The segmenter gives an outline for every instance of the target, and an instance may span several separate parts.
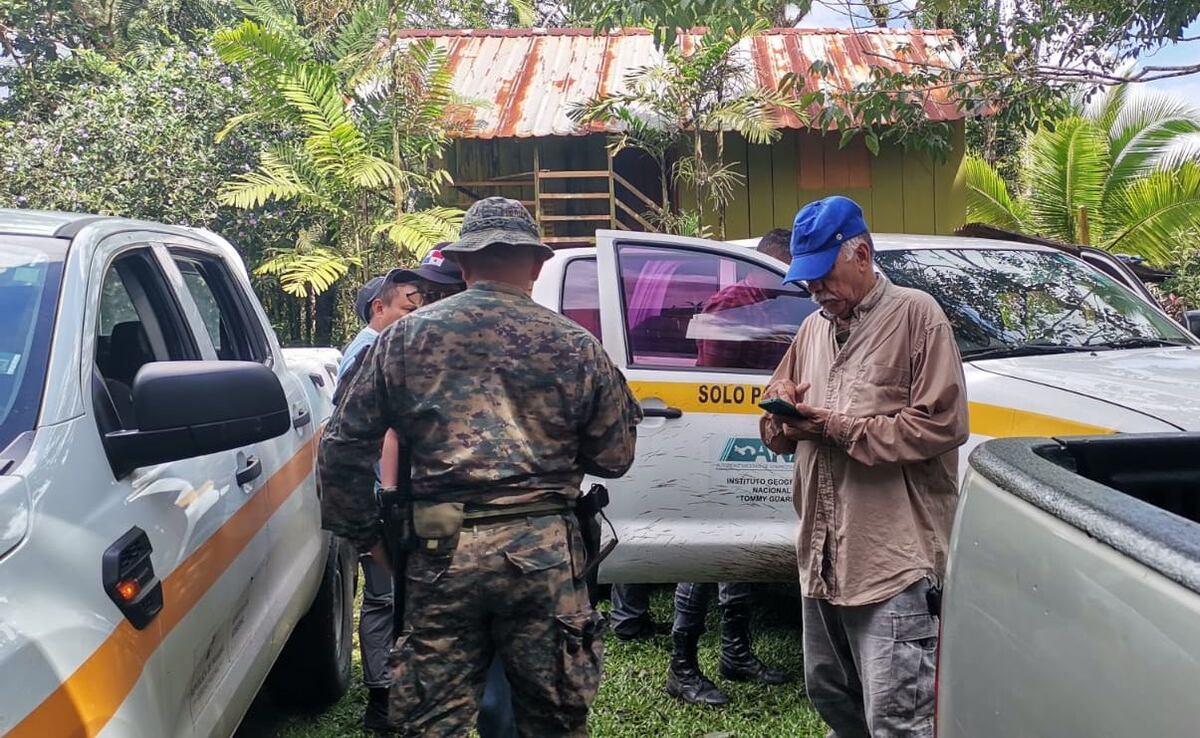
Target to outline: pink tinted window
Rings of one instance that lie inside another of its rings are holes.
[[[576,259],[568,263],[565,270],[561,309],[562,314],[578,323],[599,339],[603,336],[601,332],[597,268],[596,259]]]
[[[708,252],[668,247],[622,246],[618,253],[622,279],[625,325],[634,365],[664,368],[688,368],[695,367],[772,372],[788,348],[801,322],[817,308],[803,290],[782,286],[780,274],[745,260]]]

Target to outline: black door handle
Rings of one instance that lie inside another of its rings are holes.
[[[681,409],[674,407],[667,407],[665,408],[643,408],[643,413],[644,417],[660,417],[670,419],[679,419],[683,414]]]
[[[311,414],[306,410],[300,410],[299,412],[293,420],[293,427],[298,430],[311,423]]]
[[[109,597],[135,628],[140,630],[145,628],[163,608],[163,591],[161,583],[155,574],[151,559],[152,546],[146,534],[141,528],[134,526],[109,547],[102,555],[102,584]]]
[[[262,464],[260,459],[255,456],[249,456],[246,461],[245,465],[237,471],[235,477],[237,484],[242,485],[246,484],[260,476],[262,473]]]

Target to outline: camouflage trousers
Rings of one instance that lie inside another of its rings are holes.
[[[441,556],[418,552],[409,557],[404,629],[389,658],[392,677],[390,720],[403,736],[464,736],[475,722],[488,668],[495,652],[502,658],[511,687],[517,727],[521,736],[587,736],[586,719],[601,679],[603,619],[590,606],[585,585],[574,577],[585,567],[583,543],[574,521],[563,516],[539,516],[501,525],[463,528],[457,550]]]

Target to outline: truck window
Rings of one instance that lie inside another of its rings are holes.
[[[597,261],[593,258],[580,258],[568,262],[565,270],[560,309],[562,314],[578,323],[594,335],[598,340],[602,339],[597,268]]]
[[[174,256],[174,260],[182,275],[186,286],[198,309],[207,332],[216,350],[219,359],[264,362],[269,354],[257,320],[251,318],[240,291],[222,261],[213,257],[187,254]]]
[[[1147,340],[1193,343],[1182,328],[1111,277],[1065,254],[1049,251],[1009,249],[911,249],[878,252],[876,262],[895,284],[925,291],[939,302],[953,327],[960,351],[968,358],[978,352],[1034,346],[1041,347],[1112,349],[1132,341]]]
[[[158,361],[186,360],[198,358],[194,343],[165,279],[148,249],[139,249],[118,258],[109,268],[102,283],[96,334],[94,396],[107,406],[98,409],[98,419],[102,426],[115,423],[124,428],[136,428],[132,399],[132,386],[138,371],[147,363]]]
[[[635,366],[676,369],[699,368],[766,373],[773,371],[790,345],[801,322],[817,308],[803,289],[781,286],[781,275],[754,263],[722,254],[679,247],[627,245],[618,248],[625,327],[630,355]]]
[[[65,250],[65,240],[4,236],[0,241],[0,452],[20,434],[34,428],[43,392]]]

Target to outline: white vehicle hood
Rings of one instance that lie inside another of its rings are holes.
[[[972,362],[973,366],[982,371],[1059,389],[1117,405],[1171,424],[1182,430],[1200,431],[1200,349],[1164,348],[1152,349],[1099,351],[1095,353],[1077,353]]]

